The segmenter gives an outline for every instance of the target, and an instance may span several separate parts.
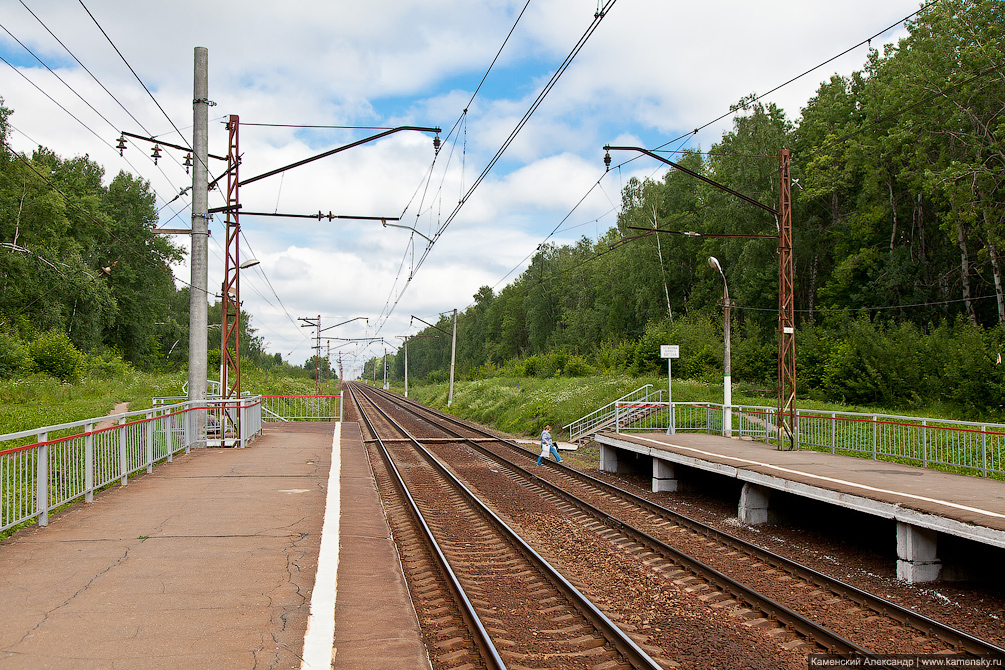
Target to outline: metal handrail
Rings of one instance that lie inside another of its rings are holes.
[[[563,430],[569,430],[570,440],[575,441],[597,430],[601,427],[611,424],[615,418],[615,409],[616,403],[631,400],[639,400],[651,394],[637,395],[642,392],[652,388],[652,384],[647,384],[633,391],[628,393],[605,406],[563,426]]]
[[[216,443],[244,447],[262,433],[260,396],[247,396],[227,401],[185,402],[71,422],[0,435],[0,532],[34,521],[43,526],[47,525],[51,511],[78,500],[92,501],[94,492],[119,481],[124,487],[132,475],[142,470],[150,471],[159,462],[171,462],[175,454],[192,448]],[[211,427],[217,425],[216,435],[199,435],[198,425]]]
[[[896,461],[928,468],[936,466],[946,470],[985,477],[1005,475],[1005,424],[937,419],[874,413],[843,412],[805,409],[797,412],[792,438],[796,447],[868,457],[877,460]],[[625,420],[628,415],[619,408],[633,403],[618,403],[619,418],[614,425],[615,432],[644,431],[702,432],[723,435],[723,404],[674,401],[672,412],[652,412],[642,420]],[[731,435],[751,438],[769,443],[778,443],[776,407],[732,405]]]

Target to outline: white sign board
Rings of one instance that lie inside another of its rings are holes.
[[[679,358],[679,345],[660,345],[660,358],[673,359]]]

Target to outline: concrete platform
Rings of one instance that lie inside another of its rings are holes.
[[[301,668],[324,528],[331,529],[332,514],[324,514],[331,486],[337,483],[342,535],[334,544],[344,557],[340,564],[322,566],[321,576],[337,570],[338,587],[311,612],[315,632],[331,617],[324,667],[330,667],[332,652],[339,668],[422,667],[425,652],[416,630],[398,622],[414,618],[400,575],[394,551],[358,437],[349,437],[334,470],[331,466],[337,423],[268,424],[264,435],[246,449],[200,449],[97,495],[93,504],[80,503],[50,518],[50,526],[24,529],[0,544],[0,670],[144,668]],[[381,613],[396,608],[405,612],[396,618]],[[392,648],[409,648],[399,656],[390,653]]]
[[[341,520],[339,530],[338,584],[335,611],[334,670],[397,670],[404,668],[419,670],[431,668],[404,579],[398,554],[385,519],[372,475],[358,424],[343,422],[340,439],[341,461],[340,485]]]
[[[812,451],[780,451],[770,445],[754,441],[702,434],[624,433],[601,433],[595,438],[601,446],[601,470],[615,472],[628,468],[628,453],[652,458],[653,491],[676,491],[687,471],[683,466],[735,479],[743,483],[737,514],[743,523],[756,524],[768,521],[771,491],[781,491],[868,514],[897,521],[898,577],[913,582],[931,581],[939,577],[941,565],[938,555],[938,534],[946,534],[998,548],[1005,548],[1005,482],[948,473],[899,464]]]

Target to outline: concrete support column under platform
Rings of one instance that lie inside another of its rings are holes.
[[[675,471],[675,465],[671,462],[653,458],[652,461],[652,492],[674,492],[678,490],[678,481]]]
[[[599,469],[604,472],[614,473],[618,473],[618,458],[617,449],[613,447],[605,445],[601,443],[600,446]]]
[[[768,511],[771,489],[746,482],[742,488],[738,509],[738,518],[741,523],[749,525],[759,525],[768,522]]]
[[[938,579],[943,565],[937,556],[937,532],[932,530],[897,521],[897,578],[912,583],[928,582]]]

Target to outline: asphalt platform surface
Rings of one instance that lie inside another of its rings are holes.
[[[49,526],[24,528],[0,544],[0,670],[160,668],[301,668],[324,523],[335,423],[269,424],[264,434],[245,449],[198,449],[97,495],[93,503],[78,503],[51,517]],[[426,659],[394,551],[369,472],[358,429],[341,449],[348,461],[334,482],[348,481],[349,492],[341,511],[343,533],[336,544],[346,560],[322,567],[338,570],[338,595],[329,599],[338,613],[319,611],[316,617],[335,617],[335,637],[345,652],[333,651],[335,667],[386,668],[398,652],[418,661]],[[395,667],[422,667],[412,662]],[[376,607],[383,600],[396,604]]]

